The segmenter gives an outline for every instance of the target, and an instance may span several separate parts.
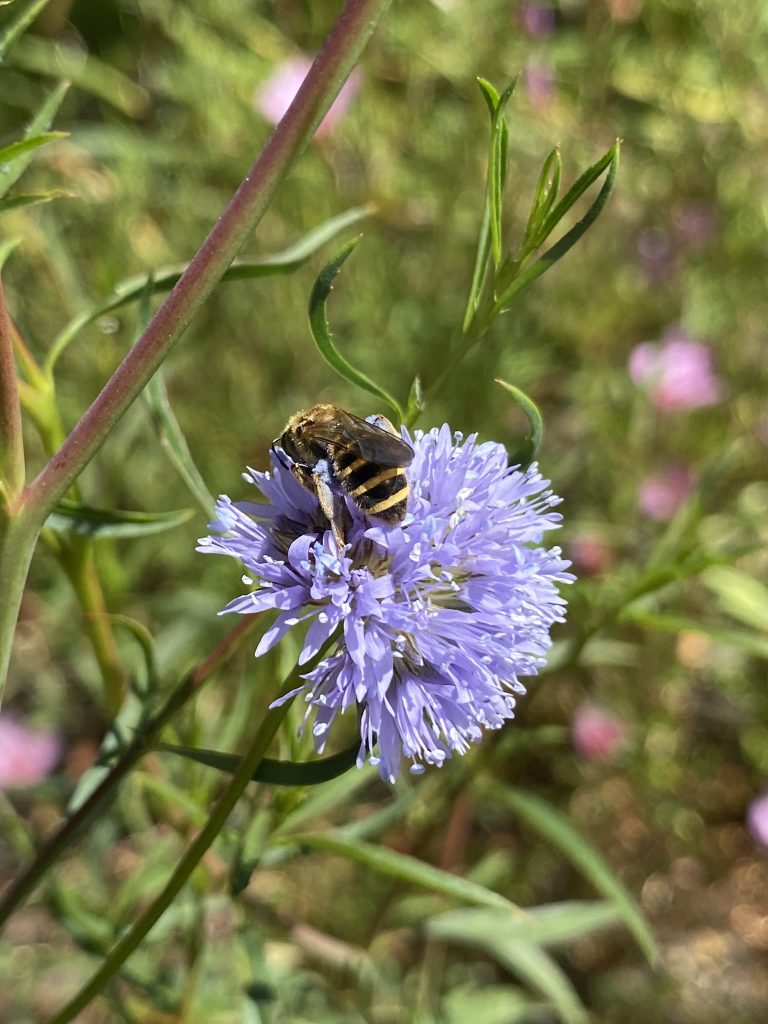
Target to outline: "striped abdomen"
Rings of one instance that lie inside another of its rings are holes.
[[[385,466],[367,460],[353,452],[343,451],[333,455],[333,468],[336,482],[343,493],[352,499],[364,513],[394,524],[400,522],[405,514],[409,486],[402,467]]]

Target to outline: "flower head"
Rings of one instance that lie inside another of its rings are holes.
[[[307,57],[300,55],[287,58],[277,65],[271,76],[259,87],[254,97],[254,105],[270,123],[278,124],[290,105],[307,75],[312,63]],[[331,134],[343,116],[359,87],[359,74],[354,70],[342,87],[336,99],[318,127],[315,137],[320,138]]]
[[[407,473],[410,485],[407,515],[401,524],[388,527],[366,519],[351,499],[345,499],[350,518],[344,550],[340,552],[316,500],[275,457],[269,474],[249,470],[244,479],[260,488],[269,504],[235,503],[223,496],[217,506],[216,535],[202,539],[198,550],[235,556],[247,569],[246,583],[260,585],[230,602],[222,612],[252,613],[275,608],[277,616],[258,644],[257,656],[267,651],[292,627],[302,623],[306,629],[299,664],[306,664],[334,634],[339,646],[302,678],[309,714],[314,714],[313,736],[320,751],[336,714],[359,707],[361,742],[358,765],[368,756],[386,779],[395,780],[402,754],[413,761],[412,771],[421,771],[425,763],[440,765],[454,752],[464,753],[486,728],[497,728],[514,715],[516,696],[525,691],[519,677],[535,675],[545,659],[552,623],[563,620],[565,603],[555,584],[573,581],[559,549],[540,547],[544,532],[557,526],[560,516],[552,510],[558,502],[534,465],[525,471],[508,468],[504,447],[454,435],[445,427],[404,435],[416,453]]]
[[[711,349],[700,342],[691,339],[676,327],[665,332],[660,343],[644,342],[634,347],[629,360],[629,372],[633,381],[647,390],[654,405],[662,411],[679,410],[714,404],[722,400],[723,394],[722,384],[713,369]]]
[[[10,714],[3,713],[0,717],[0,790],[33,784],[45,778],[55,766],[61,754],[61,744],[58,738],[48,733],[29,729]]]
[[[626,744],[626,727],[623,721],[602,706],[586,701],[577,709],[572,720],[571,735],[573,745],[578,754],[588,760],[599,761],[610,761]]]
[[[692,490],[692,482],[690,473],[687,467],[680,463],[672,463],[663,470],[649,475],[642,480],[638,492],[638,505],[645,514],[654,520],[670,520],[690,497]]]

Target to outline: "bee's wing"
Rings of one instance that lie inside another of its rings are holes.
[[[322,439],[330,445],[359,454],[362,458],[386,467],[403,467],[410,464],[414,456],[412,448],[397,434],[371,423],[343,410],[337,409],[333,420],[322,425]]]

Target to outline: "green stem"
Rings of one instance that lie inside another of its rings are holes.
[[[188,848],[165,887],[140,916],[130,930],[108,955],[103,965],[62,1010],[49,1020],[49,1024],[67,1024],[100,993],[113,978],[171,904],[205,854],[219,834],[262,759],[288,709],[290,702],[268,710],[250,747],[244,755],[238,770],[214,807],[206,825]],[[281,692],[285,693],[295,684],[293,675]]]
[[[13,346],[13,331],[11,321],[5,301],[3,287],[0,279],[0,501],[7,510],[11,508],[24,486],[25,471],[21,414]]]
[[[147,721],[97,788],[45,843],[29,866],[8,888],[0,901],[0,928],[13,912],[32,891],[48,870],[101,810],[112,801],[117,786],[145,753],[150,750],[163,728],[233,652],[256,623],[258,616],[247,616],[233,629],[217,648],[180,682],[157,713]]]
[[[105,598],[101,580],[94,559],[94,544],[89,538],[73,537],[64,546],[60,558],[63,567],[72,585],[83,613],[83,626],[90,642],[103,680],[108,708],[113,716],[119,711],[124,696],[126,681],[119,656],[117,644]]]
[[[38,525],[22,512],[12,517],[0,504],[0,705],[2,699],[7,672],[11,657],[15,629],[25,582],[38,534]]]

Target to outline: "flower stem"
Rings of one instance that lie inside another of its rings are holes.
[[[290,705],[290,700],[281,705],[268,710],[236,773],[216,803],[205,826],[188,848],[165,887],[140,916],[127,934],[121,939],[107,956],[102,966],[60,1012],[50,1019],[49,1024],[67,1024],[103,990],[142,941],[172,902],[219,834],[262,759]],[[280,693],[286,693],[295,683],[293,672]]]
[[[5,301],[3,287],[0,279],[0,503],[8,514],[24,486],[25,471],[21,414],[13,346],[13,331],[11,321]]]
[[[230,656],[257,621],[258,616],[249,616],[244,618],[210,654],[182,679],[166,700],[165,704],[147,721],[100,784],[75,812],[70,815],[40,849],[31,864],[7,889],[0,902],[0,928],[16,908],[32,891],[47,871],[92,820],[112,799],[117,786],[142,756],[152,748],[162,729],[212,675],[214,671]]]

